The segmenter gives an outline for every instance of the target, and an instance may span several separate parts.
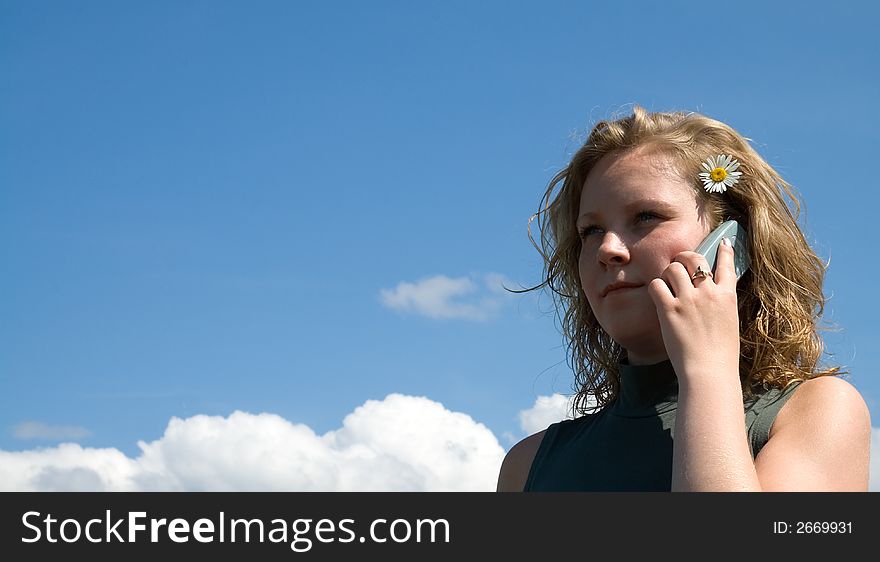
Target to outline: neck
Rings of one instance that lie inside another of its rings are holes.
[[[665,349],[662,345],[659,349],[642,349],[636,350],[630,349],[626,349],[626,354],[627,360],[630,365],[649,365],[659,363],[668,360],[668,355]]]
[[[669,358],[663,339],[658,317],[654,315],[646,320],[643,329],[630,331],[621,339],[613,338],[623,349],[630,365],[649,365],[659,363]]]
[[[669,356],[664,349],[662,353],[657,353],[641,355],[627,350],[626,355],[626,359],[630,365],[653,365],[657,363],[660,363],[669,359]]]

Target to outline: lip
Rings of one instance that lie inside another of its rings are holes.
[[[604,299],[609,293],[623,289],[634,288],[644,286],[641,284],[626,282],[616,282],[606,286],[602,291],[601,295]]]

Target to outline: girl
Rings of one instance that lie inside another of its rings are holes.
[[[695,113],[649,113],[637,106],[630,117],[598,123],[569,164],[549,184],[538,216],[546,278],[544,283],[555,292],[579,389],[574,404],[581,417],[557,423],[515,445],[505,457],[498,480],[498,491],[867,491],[871,420],[865,402],[853,386],[839,377],[840,369],[819,367],[822,345],[816,326],[823,309],[823,264],[808,245],[795,220],[799,205],[789,185],[728,125]],[[737,280],[734,248],[727,240],[719,246],[715,265],[694,250],[712,230],[731,219],[745,228],[749,268]],[[561,183],[559,194],[551,201],[551,193]]]

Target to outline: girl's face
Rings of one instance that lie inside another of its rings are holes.
[[[658,278],[680,252],[693,251],[710,231],[708,218],[694,188],[675,171],[673,159],[659,152],[646,150],[642,147],[626,153],[604,156],[589,173],[582,189],[577,225],[582,242],[579,260],[579,270],[581,287],[599,323],[612,338],[625,349],[630,364],[651,364],[667,359],[656,309],[646,287],[653,279]]]

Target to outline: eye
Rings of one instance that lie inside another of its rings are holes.
[[[643,222],[649,220],[660,218],[660,216],[655,213],[651,211],[644,210],[637,213],[636,216],[636,222]]]
[[[636,213],[633,223],[636,224],[663,218],[655,212],[647,210],[643,210]],[[582,240],[591,235],[602,231],[602,227],[596,224],[592,224],[577,228],[578,237]]]
[[[578,235],[580,239],[584,239],[587,236],[601,230],[599,226],[595,225],[588,225],[583,227],[578,228]]]

